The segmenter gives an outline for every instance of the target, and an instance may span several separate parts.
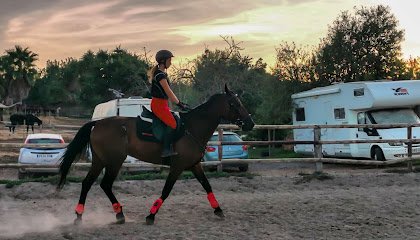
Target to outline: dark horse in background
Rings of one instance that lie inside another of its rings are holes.
[[[31,126],[32,132],[33,134],[34,132],[34,124],[37,123],[39,127],[41,124],[42,126],[42,120],[35,116],[31,114],[13,114],[10,116],[10,120],[11,124],[9,127],[9,132],[15,132],[16,125],[26,125],[27,127],[27,134],[29,131],[29,126]]]
[[[72,163],[84,150],[90,142],[92,153],[92,165],[86,177],[83,181],[79,201],[75,210],[76,214],[75,225],[81,222],[87,194],[104,167],[105,173],[100,186],[108,197],[116,214],[117,223],[124,223],[125,219],[121,206],[112,191],[113,184],[125,159],[129,155],[146,162],[157,164],[162,164],[165,159],[161,158],[162,143],[140,140],[136,134],[136,118],[124,117],[114,117],[90,122],[81,127],[67,149],[60,166],[61,176],[58,189],[62,188]],[[153,224],[155,216],[165,200],[169,195],[177,179],[184,170],[190,170],[198,180],[207,193],[207,198],[216,215],[223,218],[224,214],[215,197],[201,165],[201,160],[207,143],[222,119],[236,124],[246,131],[252,130],[254,123],[250,115],[237,96],[225,86],[225,93],[212,95],[209,100],[188,112],[180,114],[185,130],[183,135],[174,143],[174,150],[179,154],[171,158],[170,169],[161,196],[154,202],[146,219],[146,224]]]

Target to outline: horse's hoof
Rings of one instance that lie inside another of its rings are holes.
[[[219,207],[218,207],[214,210],[214,214],[219,217],[222,218],[224,218],[225,217],[221,208]]]
[[[125,222],[125,217],[123,213],[121,212],[117,214],[116,213],[116,217],[117,221],[116,224],[124,224]]]
[[[150,215],[146,217],[146,224],[149,225],[153,225],[154,223],[155,215],[151,214]]]
[[[81,225],[82,221],[82,215],[80,214],[81,215],[77,214],[77,217],[74,221],[74,225],[78,225],[76,226]]]

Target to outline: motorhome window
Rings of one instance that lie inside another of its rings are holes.
[[[420,119],[419,118],[414,112],[412,109],[386,109],[388,110],[371,111],[370,114],[377,124],[396,124],[400,123],[405,124],[409,124],[420,123]]]
[[[365,112],[361,112],[357,114],[357,118],[358,122],[356,123],[361,124],[367,124],[366,112],[365,114]],[[358,128],[358,131],[363,131],[363,128]]]
[[[337,108],[335,109],[334,110],[334,115],[335,119],[345,119],[345,109],[343,108]]]
[[[364,112],[359,112],[361,113],[358,113],[357,117],[358,121],[358,124],[366,124],[366,116]]]
[[[305,121],[305,112],[304,108],[296,108],[296,121]]]
[[[364,88],[357,88],[359,89],[354,89],[354,96],[364,96]]]

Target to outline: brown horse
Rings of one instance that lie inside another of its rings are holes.
[[[79,154],[83,151],[90,141],[92,153],[92,165],[86,177],[83,181],[79,201],[75,209],[77,217],[74,223],[79,224],[81,220],[88,191],[104,167],[105,174],[100,185],[108,197],[116,214],[117,223],[124,223],[125,219],[121,206],[112,192],[112,186],[125,159],[129,155],[146,162],[157,164],[162,164],[166,159],[161,158],[162,144],[160,143],[141,140],[136,136],[136,118],[122,117],[114,117],[87,123],[80,128],[72,142],[69,144],[60,166],[61,178],[58,187],[62,188],[71,165]],[[254,124],[253,120],[237,96],[225,86],[225,93],[214,95],[206,102],[186,113],[180,114],[186,132],[174,143],[175,151],[179,154],[170,159],[170,169],[160,198],[155,201],[146,220],[146,224],[153,224],[157,212],[171,191],[180,174],[185,170],[191,170],[207,193],[207,197],[217,216],[223,219],[224,215],[214,195],[200,163],[207,143],[220,122],[222,118],[236,124],[246,131],[252,130]]]

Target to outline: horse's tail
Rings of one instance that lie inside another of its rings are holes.
[[[82,152],[86,147],[89,142],[92,127],[97,123],[93,121],[87,123],[81,127],[74,138],[69,144],[62,158],[59,169],[60,175],[61,173],[60,181],[57,188],[61,189],[65,183],[66,177],[73,162]]]

